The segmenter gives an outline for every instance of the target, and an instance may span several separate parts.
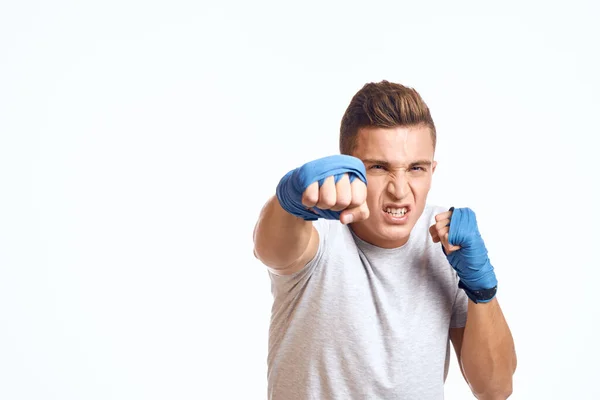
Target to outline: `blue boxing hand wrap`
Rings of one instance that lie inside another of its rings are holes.
[[[493,289],[491,298],[484,300],[480,300],[480,302],[487,302],[491,300],[495,294],[495,289],[497,286],[497,280],[494,271],[494,269],[489,260],[487,250],[478,229],[475,213],[470,208],[451,208],[453,211],[450,222],[448,241],[451,245],[456,245],[462,247],[458,250],[448,254],[444,251],[451,266],[456,270],[460,280],[459,286],[464,289],[471,298],[473,292],[488,292]]]
[[[276,190],[276,195],[282,207],[291,214],[306,220],[317,220],[319,217],[327,219],[339,219],[341,211],[323,210],[313,207],[314,212],[309,211],[302,203],[302,195],[309,185],[317,181],[320,188],[326,178],[333,175],[336,184],[346,172],[348,174],[351,182],[355,179],[358,178],[366,184],[366,173],[364,165],[360,159],[346,155],[334,155],[315,160],[307,163],[298,168],[288,172],[280,181]]]

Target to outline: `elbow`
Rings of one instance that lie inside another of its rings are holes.
[[[469,364],[463,365],[466,379],[474,396],[480,400],[507,400],[513,393],[513,378],[517,365],[516,353],[513,351],[511,357],[507,360],[503,360],[503,362],[496,361],[496,362],[490,360],[484,364],[490,368],[482,370],[481,366]]]
[[[514,363],[500,368],[496,368],[485,375],[478,375],[472,374],[466,377],[472,392],[475,397],[480,400],[507,400],[513,393],[513,377],[515,370],[515,365]]]
[[[256,259],[266,266],[275,271],[286,269],[292,264],[289,253],[285,253],[276,248],[263,239],[256,240],[253,252],[253,254]]]
[[[261,262],[267,266],[274,268],[281,268],[285,266],[285,260],[283,256],[272,244],[269,240],[270,239],[263,236],[258,236],[255,240],[253,251],[254,257]]]
[[[512,395],[513,391],[512,380],[510,382],[504,385],[500,386],[495,386],[484,391],[480,392],[473,391],[474,396],[479,400],[506,400]]]
[[[263,246],[260,242],[257,244],[255,243],[253,250],[253,254],[256,259],[264,264],[272,267],[278,265],[278,262],[277,258],[273,256],[272,252],[269,251],[268,247]]]
[[[512,374],[508,374],[500,378],[493,379],[485,383],[481,382],[476,386],[472,384],[470,384],[473,395],[480,400],[506,400],[513,394],[513,383]]]

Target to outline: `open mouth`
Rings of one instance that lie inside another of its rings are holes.
[[[407,207],[397,208],[388,207],[384,209],[384,211],[392,216],[397,217],[401,217],[405,215],[408,211],[408,209]]]

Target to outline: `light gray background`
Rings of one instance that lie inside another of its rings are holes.
[[[139,399],[265,399],[267,335],[271,302],[267,271],[252,256],[251,232],[261,207],[285,172],[311,159],[335,153],[340,119],[351,97],[365,82],[387,79],[417,88],[431,108],[439,132],[438,165],[430,202],[474,208],[500,282],[499,298],[514,334],[519,357],[513,399],[600,399],[597,291],[598,283],[598,190],[599,14],[597,2],[417,2],[280,2],[114,1],[5,1],[0,2],[0,398],[4,400]],[[454,362],[445,390],[449,399],[471,398]]]

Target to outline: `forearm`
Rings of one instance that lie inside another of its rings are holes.
[[[265,205],[262,210],[254,230],[254,252],[257,258],[261,260],[265,265],[275,269],[282,269],[291,265],[303,255],[309,244],[312,231],[312,222],[293,216],[282,208],[276,196],[273,196]]]
[[[504,400],[512,394],[512,377],[516,368],[516,355],[512,335],[496,298],[487,303],[474,303],[469,300],[467,322],[464,332],[461,353],[461,361],[464,374],[475,396],[481,400]]]

